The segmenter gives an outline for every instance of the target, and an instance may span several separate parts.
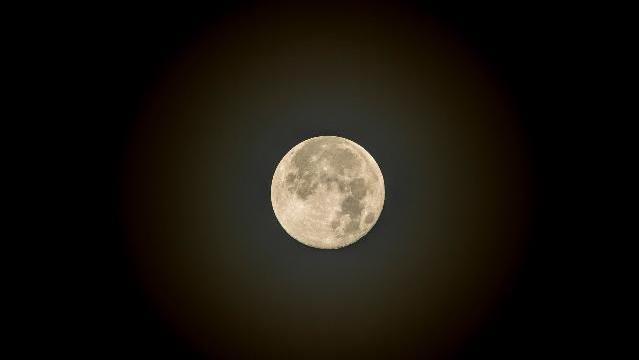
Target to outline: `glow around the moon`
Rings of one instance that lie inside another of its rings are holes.
[[[300,242],[312,247],[324,249],[336,249],[352,244],[368,233],[378,219],[382,210],[385,196],[383,176],[377,163],[366,150],[354,142],[344,138],[333,136],[320,136],[303,141],[294,147],[285,155],[276,168],[271,185],[271,201],[277,219],[288,234]]]

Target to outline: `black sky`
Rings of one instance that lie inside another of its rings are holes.
[[[64,154],[71,156],[73,179],[70,188],[79,195],[61,206],[75,220],[66,241],[62,280],[52,282],[48,292],[55,315],[47,328],[55,347],[83,356],[125,357],[200,358],[205,354],[176,331],[172,320],[152,299],[135,269],[139,254],[131,250],[124,193],[129,180],[127,170],[131,137],[151,96],[167,72],[205,31],[224,22],[231,13],[258,13],[275,5],[228,2],[201,8],[182,5],[143,7],[95,8],[78,11],[76,16],[59,17],[62,23],[47,54],[60,71],[55,76],[68,102],[75,104],[70,116],[61,122],[68,128]],[[584,39],[568,8],[517,3],[502,4],[481,2],[472,4],[423,5],[412,2],[401,6],[402,12],[428,15],[447,27],[473,52],[508,95],[517,119],[526,153],[530,202],[526,204],[530,223],[522,241],[523,257],[509,285],[481,326],[442,357],[465,358],[537,358],[558,352],[570,355],[579,336],[578,325],[584,322],[578,296],[573,292],[580,282],[578,258],[573,249],[576,241],[569,225],[575,223],[574,215],[566,215],[580,187],[567,172],[580,161],[569,144],[576,125],[570,109],[577,95],[567,95],[580,66],[573,51]],[[300,133],[266,130],[273,145],[264,157],[276,157],[300,139],[340,128],[344,135],[357,136],[357,130],[366,126],[364,121],[349,122],[309,119],[310,128],[299,127]],[[384,153],[385,145],[393,142],[373,132],[360,135],[374,143],[373,148],[389,163],[394,160],[392,151]],[[248,204],[260,193],[250,178],[245,178],[248,194],[239,195],[239,203]],[[265,223],[269,214],[260,208],[248,211],[249,217]],[[407,340],[410,355],[420,357],[419,337]],[[239,208],[231,210],[224,219],[243,225]],[[207,350],[218,357],[229,355],[227,344]],[[253,160],[260,174],[270,172],[270,163]],[[245,159],[250,150],[238,148],[232,159]],[[298,250],[282,245],[277,249],[289,255]],[[358,5],[352,5],[346,13],[358,14]],[[242,131],[242,124],[228,130],[233,134]],[[329,260],[336,266],[345,266],[341,260]],[[317,265],[326,264],[305,253]],[[243,236],[260,230],[244,229]],[[364,255],[351,254],[353,261]],[[416,170],[401,175],[421,174]],[[217,284],[223,287],[227,278]],[[419,332],[406,330],[412,336]]]

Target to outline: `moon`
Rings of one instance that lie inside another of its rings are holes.
[[[381,170],[375,160],[363,147],[348,139],[336,136],[321,136],[308,139],[294,146],[281,160],[275,170],[271,185],[271,202],[277,220],[289,235],[303,244],[320,249],[338,249],[354,243],[367,234],[379,219],[383,207],[385,196],[384,181]]]

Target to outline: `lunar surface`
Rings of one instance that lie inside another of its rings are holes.
[[[344,138],[333,136],[321,136],[305,140],[294,147],[282,158],[275,171],[271,186],[271,201],[277,219],[287,233],[299,242],[312,247],[323,249],[336,249],[352,244],[367,234],[377,221],[382,210],[385,196],[384,180],[378,164],[366,150],[354,142]]]

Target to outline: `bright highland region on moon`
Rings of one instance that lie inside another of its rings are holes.
[[[385,194],[384,183],[381,170],[371,155],[362,147],[347,139],[334,136],[321,136],[306,140],[295,146],[285,155],[276,168],[271,185],[271,201],[277,219],[287,233],[300,242],[312,247],[324,249],[337,249],[353,243],[368,233],[379,217],[383,206]]]

